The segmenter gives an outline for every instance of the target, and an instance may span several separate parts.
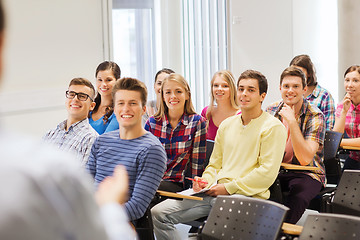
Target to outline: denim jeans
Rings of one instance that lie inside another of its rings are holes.
[[[203,201],[191,200],[186,199],[182,200],[177,200],[169,199],[162,202],[154,206],[151,210],[153,220],[154,228],[155,235],[157,240],[167,240],[169,239],[180,240],[180,236],[174,224],[189,222],[208,215],[210,211],[216,200],[215,197],[208,196],[204,194],[200,194],[199,197],[203,197]]]

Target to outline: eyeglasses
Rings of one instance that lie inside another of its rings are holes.
[[[77,93],[73,91],[66,91],[66,97],[69,99],[74,99],[76,95],[77,96],[78,100],[82,101],[86,101],[89,97],[92,102],[93,100],[88,94],[82,93]]]

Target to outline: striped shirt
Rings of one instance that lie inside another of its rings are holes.
[[[320,182],[325,186],[326,182],[325,167],[323,161],[323,148],[325,133],[325,129],[324,116],[321,111],[317,107],[312,106],[305,98],[303,104],[300,110],[300,115],[297,121],[298,121],[299,127],[303,135],[305,140],[311,140],[316,142],[319,144],[319,148],[314,156],[313,161],[308,164],[308,166],[314,166],[320,170],[301,172],[308,175],[314,179]],[[282,117],[278,114],[284,102],[280,101],[272,104],[265,110],[282,121]],[[295,155],[294,155],[291,163],[300,165],[300,164]]]
[[[162,178],[166,167],[166,153],[158,139],[148,132],[139,138],[129,140],[121,139],[118,131],[115,130],[99,136],[96,140],[92,148],[89,160],[87,164],[87,169],[95,179],[95,185],[98,185],[104,178],[113,174],[114,169],[119,163],[126,167],[129,177],[129,199],[124,205],[130,220],[136,220],[143,216],[151,201],[154,196]]]
[[[360,104],[356,106],[352,103],[346,115],[345,124],[345,131],[347,135],[351,138],[356,138],[360,137]],[[353,160],[360,161],[360,151],[350,151],[350,156]],[[340,118],[341,112],[343,108],[343,102],[342,102],[337,105],[336,113],[336,117]]]
[[[146,130],[151,132],[158,138],[165,148],[167,155],[167,168],[163,179],[166,180],[176,182],[184,182],[184,173],[188,165],[191,169],[192,177],[201,176],[204,169],[204,162],[206,155],[206,120],[197,114],[189,115],[184,114],[176,127],[173,129],[166,115],[158,121],[153,117],[150,117],[145,126]]]
[[[75,123],[70,126],[66,132],[66,128],[67,120],[65,120],[58,125],[55,129],[49,131],[44,135],[43,140],[46,142],[56,145],[59,149],[67,151],[73,152],[81,162],[81,164],[85,166],[90,154],[91,147],[95,140],[98,134],[91,126],[87,118],[83,120]]]
[[[325,119],[326,126],[326,130],[332,130],[333,127],[335,122],[335,105],[334,100],[329,92],[318,84],[317,85],[316,87],[311,94],[306,97],[306,101],[307,100],[314,106],[315,106],[321,110],[324,115]]]

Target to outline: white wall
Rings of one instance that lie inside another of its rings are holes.
[[[261,71],[268,79],[269,83],[269,88],[268,95],[265,100],[263,107],[280,98],[279,87],[279,79],[282,71],[287,67],[294,56],[301,54],[308,54],[312,59],[316,68],[318,80],[319,84],[329,90],[337,102],[338,63],[337,18],[337,0],[319,0],[315,1],[311,0],[254,0],[250,1],[244,0],[230,0],[230,13],[231,69],[237,77],[246,69],[250,68]],[[357,0],[351,0],[353,5]]]
[[[338,95],[337,91],[338,87],[338,48],[337,5],[337,0],[319,0],[315,1],[311,0],[293,0],[293,29],[294,55],[304,54],[308,54],[311,58],[315,66],[317,79],[319,84],[330,92],[337,103],[338,101]]]
[[[56,126],[61,120],[66,118],[66,112],[64,106],[64,93],[70,80],[74,77],[82,76],[93,80],[96,66],[108,56],[107,43],[103,41],[103,24],[103,11],[103,4],[109,0],[32,0],[4,0],[8,20],[7,33],[7,41],[4,72],[0,96],[0,121],[2,126],[15,128],[20,131],[32,134],[39,137],[43,135],[45,131]],[[229,12],[230,69],[237,79],[241,72],[249,68],[259,70],[269,79],[269,90],[263,107],[280,98],[279,87],[279,77],[283,69],[287,67],[294,54],[307,53],[312,56],[313,47],[307,45],[315,37],[310,33],[317,31],[302,27],[308,22],[302,20],[318,14],[312,7],[312,0],[251,0],[229,0]],[[162,66],[172,68],[178,72],[182,72],[183,68],[181,37],[181,0],[158,0],[157,4],[162,6],[161,14],[163,27],[161,32]]]
[[[279,77],[282,71],[289,63],[293,55],[292,22],[292,2],[287,0],[279,0],[275,1],[263,0],[230,0],[230,42],[231,46],[230,69],[234,74],[237,79],[244,70],[251,69],[258,70],[267,77],[269,86],[268,94],[263,104],[263,108],[280,98],[279,87]]]
[[[344,83],[344,78],[343,76],[347,68],[353,65],[360,65],[360,30],[359,26],[360,18],[360,2],[357,0],[338,0],[339,7],[338,11],[339,15],[339,79],[339,100],[342,100],[345,94]]]
[[[96,66],[104,59],[103,53],[102,14],[102,1],[96,0],[35,0],[31,1],[25,0],[5,0],[4,2],[7,20],[5,66],[5,72],[3,76],[0,97],[0,120],[2,127],[15,128],[19,131],[28,133],[41,137],[45,131],[56,126],[62,120],[66,118],[64,103],[65,99],[64,93],[70,80],[75,77],[83,77],[93,80]]]

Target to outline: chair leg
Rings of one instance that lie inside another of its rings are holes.
[[[137,220],[136,219],[135,228],[138,235],[138,239],[141,240],[155,240],[153,229],[153,225],[151,213],[150,209],[147,209],[144,215],[144,216]]]

